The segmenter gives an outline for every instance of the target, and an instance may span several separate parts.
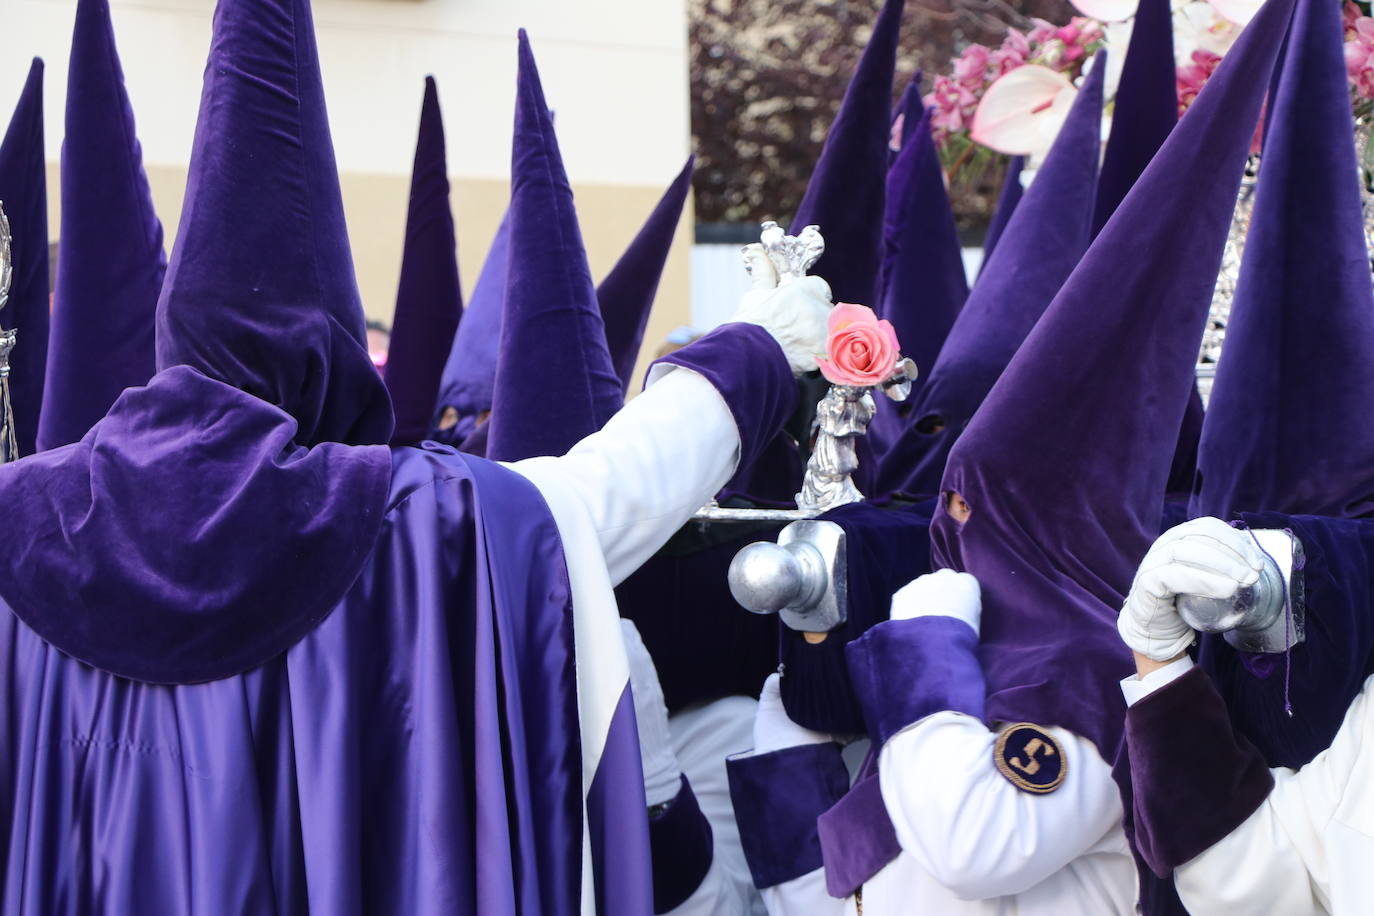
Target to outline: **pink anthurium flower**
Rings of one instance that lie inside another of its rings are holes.
[[[1048,148],[1067,114],[1077,91],[1066,75],[1043,66],[1030,64],[1011,71],[992,83],[984,95],[974,115],[970,135],[975,142],[1009,155],[1042,155]]]
[[[1246,25],[1262,5],[1262,0],[1208,0],[1212,6],[1222,17],[1231,22],[1241,25]]]
[[[1138,5],[1138,0],[1070,0],[1073,7],[1085,16],[1103,22],[1116,22],[1128,19],[1135,15]]]

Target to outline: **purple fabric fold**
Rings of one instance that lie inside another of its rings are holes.
[[[763,889],[794,880],[823,866],[817,819],[839,801],[849,789],[849,775],[838,744],[829,742],[792,747],[764,754],[729,758],[727,765],[731,796],[741,842],[756,887]]]
[[[1010,158],[992,217],[987,229],[983,245],[983,257],[979,272],[979,276],[988,263],[1024,193],[1020,178],[1025,162],[1023,156],[1015,156]]]
[[[1265,511],[1351,518],[1374,514],[1374,425],[1366,422],[1374,391],[1374,293],[1366,244],[1339,7],[1304,0],[1298,3],[1278,79],[1271,90],[1262,161],[1243,262],[1199,450],[1200,486],[1191,507],[1194,514],[1228,517],[1235,512]]]
[[[447,172],[445,133],[434,78],[427,76],[412,172],[403,254],[388,357],[384,377],[397,420],[390,444],[413,445],[427,438],[435,408],[443,369],[462,315],[462,301]]]
[[[506,212],[494,236],[474,286],[444,366],[431,435],[434,440],[452,444],[460,443],[475,430],[478,415],[491,411],[504,300],[509,253],[509,211]],[[451,406],[460,414],[458,424],[450,430],[437,430],[437,424],[444,409]]]
[[[1104,226],[1170,133],[1178,119],[1178,110],[1172,13],[1169,0],[1143,0],[1137,8],[1116,94],[1111,132],[1103,158],[1098,184],[1093,227],[1094,236]]]
[[[596,294],[604,325],[607,345],[624,393],[628,392],[633,382],[634,371],[657,290],[691,186],[695,156],[691,156],[664,194],[620,259],[597,287]]]
[[[881,623],[847,646],[850,677],[863,708],[869,736],[879,748],[896,733],[934,713],[953,710],[983,720],[985,693],[983,672],[977,656],[978,636],[968,624],[948,616],[931,616]]]
[[[658,914],[666,913],[681,905],[698,889],[710,869],[713,859],[713,833],[709,822],[701,810],[689,780],[683,774],[679,793],[660,814],[649,821],[649,840],[653,863],[653,913]]]
[[[913,505],[899,504],[881,508],[873,503],[850,504],[826,513],[821,519],[839,524],[846,536],[848,619],[830,632],[829,637],[820,643],[809,643],[801,632],[779,626],[780,689],[782,702],[790,718],[804,727],[832,734],[859,734],[865,731],[864,709],[855,694],[845,650],[849,643],[889,617],[893,593],[913,579],[930,571],[928,525],[935,503],[931,501]]]
[[[1232,728],[1224,702],[1202,670],[1195,668],[1131,706],[1126,717],[1126,732],[1134,799],[1134,846],[1156,875],[1163,877],[1224,838],[1257,810],[1274,786],[1273,778],[1259,752]]]
[[[737,476],[754,467],[760,456],[770,445],[795,408],[798,393],[788,365],[780,347],[770,334],[760,326],[742,323],[730,323],[720,327],[684,348],[656,361],[693,370],[705,377],[720,393],[735,419],[741,442]],[[748,373],[739,370],[749,366]]]
[[[586,436],[600,429],[624,404],[624,392],[612,361],[578,222],[571,185],[565,170],[528,36],[521,29],[511,171],[510,237],[504,308],[486,457],[511,462],[537,456],[561,455]]]
[[[157,308],[156,349],[159,370],[184,364],[284,409],[298,424],[294,441],[307,446],[327,441],[366,445],[388,443],[393,427],[390,396],[366,349],[365,319],[355,278],[309,0],[219,0],[214,13],[212,38],[179,227]]]
[[[241,674],[197,685],[163,686],[133,682],[86,666],[45,642],[6,608],[0,608],[0,657],[8,660],[0,702],[0,726],[7,748],[0,765],[0,812],[9,828],[0,834],[0,909],[7,913],[124,912],[148,915],[234,912],[563,914],[576,907],[581,870],[582,782],[570,597],[557,529],[537,489],[507,469],[456,454],[395,449],[385,525],[362,573],[333,612],[292,648]],[[636,781],[637,806],[598,814],[605,823],[644,823],[642,783]],[[646,887],[638,914],[648,908],[648,873],[630,860],[623,872]]]
[[[598,916],[640,916],[652,908],[655,889],[641,759],[632,693],[628,681],[615,708],[598,766],[587,792],[587,823],[593,867],[594,893]],[[557,825],[540,823],[535,836],[561,842]],[[549,913],[570,908],[570,900],[550,900]],[[566,684],[575,684],[575,673],[565,670]],[[515,867],[525,868],[518,859]],[[531,775],[539,778],[537,769]]]
[[[154,209],[116,46],[107,0],[83,0],[78,4],[68,73],[65,127],[61,164],[61,224],[48,356],[37,446],[42,451],[77,441],[103,416],[124,389],[145,384],[155,372],[154,313],[167,265],[163,247],[163,230]]]
[[[1260,750],[1268,766],[1301,768],[1332,743],[1351,705],[1374,670],[1374,609],[1371,605],[1371,589],[1374,585],[1374,519],[1340,519],[1248,513],[1241,517],[1248,528],[1290,529],[1305,548],[1304,568],[1294,573],[1293,599],[1305,609],[1305,640],[1287,653],[1260,656],[1237,652],[1219,636],[1202,636],[1197,661],[1208,674],[1226,703],[1233,726]]]
[[[817,224],[826,241],[825,251],[812,272],[828,280],[836,301],[876,306],[879,284],[886,171],[889,152],[893,80],[905,0],[885,0],[873,24],[871,35],[857,64],[834,122],[831,126],[791,226],[794,235],[808,224]]]
[[[901,853],[901,847],[881,794],[875,744],[849,792],[818,819],[817,826],[824,864],[827,891],[831,896],[842,899],[850,896]]]
[[[298,427],[286,412],[186,366],[160,372],[146,387],[126,390],[100,422],[79,442],[0,468],[0,500],[24,537],[0,538],[0,595],[26,624],[66,653],[105,671],[151,683],[194,683],[234,675],[261,664],[295,644],[333,610],[365,566],[382,524],[391,460],[385,447],[352,447],[329,443],[307,449],[292,442]]]

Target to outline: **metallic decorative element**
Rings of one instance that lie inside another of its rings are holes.
[[[780,285],[802,278],[821,256],[825,249],[824,239],[815,225],[806,226],[798,236],[789,236],[776,222],[768,221],[761,224],[760,241],[766,254],[777,273]]]
[[[0,204],[0,311],[7,305],[12,279],[11,239],[9,223],[1,201]]]
[[[1262,159],[1258,155],[1250,157],[1238,194],[1237,201],[1222,260],[1197,364],[1198,386],[1204,405],[1208,403],[1213,382],[1221,356],[1229,317],[1240,274],[1242,256],[1252,217],[1257,181]],[[1371,141],[1372,127],[1370,114],[1366,113],[1356,119],[1354,133],[1359,162],[1362,216],[1366,248],[1374,253],[1374,145]]]
[[[909,398],[914,381],[919,377],[919,369],[911,358],[901,358],[897,364],[891,377],[876,387],[891,400],[898,403],[903,402]]]
[[[1252,215],[1260,159],[1253,155],[1249,161],[1239,189],[1232,221],[1227,238],[1197,363],[1198,389],[1204,404],[1208,403],[1223,345],[1230,312],[1239,279],[1243,253]]]
[[[0,464],[14,460],[19,456],[15,425],[10,395],[9,377],[10,373],[9,356],[17,341],[17,331],[0,329]],[[7,305],[13,274],[13,264],[10,227],[2,205],[0,205],[0,311]]]
[[[847,621],[847,565],[844,530],[833,521],[803,520],[792,523],[779,534],[778,542],[757,542],[742,549],[732,561],[728,575],[731,592],[737,602],[750,611],[761,614],[779,613],[781,620],[791,629],[807,632],[826,632]]]
[[[818,435],[807,466],[802,491],[795,496],[799,508],[820,513],[839,506],[861,501],[864,497],[853,482],[851,475],[858,467],[857,438],[865,434],[876,412],[876,405],[867,387],[833,385],[817,407]]]
[[[819,513],[799,509],[735,508],[721,507],[713,500],[694,513],[691,520],[699,522],[790,522],[813,518]]]
[[[1222,633],[1229,644],[1240,651],[1256,653],[1281,653],[1305,640],[1305,609],[1300,569],[1303,564],[1303,549],[1300,541],[1290,536],[1293,572],[1291,584],[1286,585],[1282,573],[1272,557],[1267,556],[1260,578],[1254,585],[1243,588],[1231,599],[1216,599],[1192,595],[1178,597],[1178,613],[1190,627],[1204,633]]]

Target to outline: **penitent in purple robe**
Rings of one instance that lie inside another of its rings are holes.
[[[760,327],[732,326],[702,340],[653,373],[653,388],[566,454],[504,467],[445,449],[392,448],[390,399],[368,359],[307,0],[220,0],[180,228],[157,310],[157,373],[146,386],[126,390],[79,441],[0,467],[0,500],[8,521],[0,555],[0,910],[7,914],[436,913],[646,913],[652,898],[644,791],[627,669],[611,587],[648,556],[777,431],[796,401],[791,375],[778,345]],[[747,385],[722,369],[740,363],[756,368]]]

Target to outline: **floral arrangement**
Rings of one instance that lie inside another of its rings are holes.
[[[1085,64],[1102,46],[1109,50],[1104,85],[1109,118],[1138,0],[1070,0],[1081,14],[1062,27],[1036,19],[1027,32],[1012,28],[998,49],[970,44],[953,63],[951,74],[937,76],[925,102],[933,108],[932,125],[949,181],[953,183],[969,172],[976,174],[1002,154],[1027,156],[1030,174],[1051,145],[1075,97]],[[1259,6],[1262,0],[1173,0],[1173,36],[1180,112],[1187,109]],[[1355,117],[1364,125],[1374,120],[1374,24],[1368,0],[1358,3],[1347,0],[1344,6],[1346,60]],[[1362,152],[1370,171],[1370,148]]]

